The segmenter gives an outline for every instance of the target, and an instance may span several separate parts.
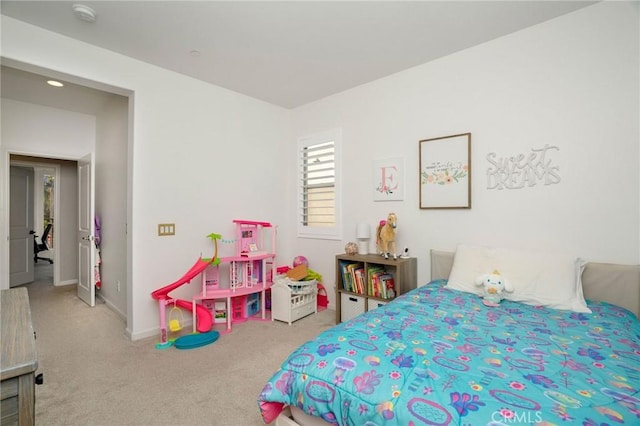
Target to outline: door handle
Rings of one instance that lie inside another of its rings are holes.
[[[91,235],[86,237],[81,237],[82,241],[83,240],[93,241],[94,240],[94,236]]]

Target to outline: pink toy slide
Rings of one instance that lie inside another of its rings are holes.
[[[156,290],[150,294],[154,300],[164,300],[171,299],[168,295],[168,293],[181,286],[190,282],[195,277],[204,271],[213,261],[216,257],[206,260],[200,259],[179,279],[173,283]],[[211,313],[207,308],[200,304],[196,304],[197,331],[203,333],[209,332],[213,326],[213,318]],[[191,312],[194,309],[192,303],[185,300],[177,299],[173,302],[180,307]]]

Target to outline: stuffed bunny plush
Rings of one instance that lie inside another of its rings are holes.
[[[483,286],[483,302],[486,306],[490,306],[494,307],[498,305],[503,298],[503,292],[512,292],[514,287],[504,279],[496,269],[490,274],[485,274],[477,278],[475,284],[478,286]]]

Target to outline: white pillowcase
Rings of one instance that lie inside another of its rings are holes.
[[[446,287],[476,294],[482,296],[482,287],[475,284],[476,279],[485,274],[490,274],[495,270],[499,271],[500,275],[513,286],[514,292],[502,292],[505,299],[536,306],[544,306],[556,309],[587,313],[591,313],[585,302],[582,289],[581,275],[586,262],[581,259],[562,254],[538,251],[501,248],[494,248],[466,245],[458,245],[455,255],[453,266]]]

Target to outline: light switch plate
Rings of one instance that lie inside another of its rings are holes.
[[[173,223],[166,223],[164,224],[158,224],[158,236],[170,236],[175,235],[175,224]]]

